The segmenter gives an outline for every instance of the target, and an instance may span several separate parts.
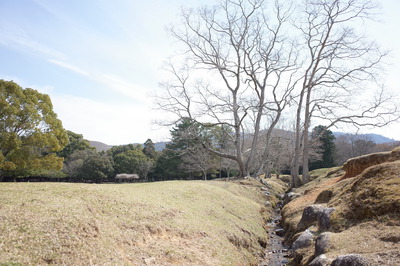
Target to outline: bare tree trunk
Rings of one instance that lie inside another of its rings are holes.
[[[235,136],[236,156],[236,160],[238,164],[240,172],[238,177],[244,177],[248,174],[248,170],[246,167],[243,157],[242,133],[241,132],[241,120],[239,116],[238,111],[239,108],[237,102],[237,92],[233,94],[234,98],[233,99],[234,119],[235,127]]]
[[[222,178],[222,157],[220,157],[219,160],[220,160],[219,163],[219,178]]]
[[[302,164],[302,177],[303,183],[307,183],[310,181],[309,166],[309,154],[310,152],[309,137],[310,120],[311,116],[310,108],[311,96],[311,91],[309,88],[307,91],[307,95],[305,105],[304,123],[303,136],[303,154],[302,159],[303,157]]]
[[[294,153],[291,166],[292,187],[298,187],[302,185],[302,181],[300,178],[299,171],[300,163],[302,136],[302,129],[301,118],[303,102],[304,95],[305,91],[303,86],[303,90],[301,92],[297,109],[296,115],[295,134],[294,149]]]
[[[260,130],[261,116],[262,118],[264,107],[265,89],[261,87],[261,93],[259,101],[259,107],[258,105],[257,115],[254,128],[254,134],[250,152],[250,154],[246,162],[245,167],[247,172],[247,176],[251,176],[249,170],[254,160],[255,155],[257,148]]]
[[[265,147],[262,156],[261,160],[261,164],[257,172],[257,175],[261,175],[264,170],[264,169],[269,171],[269,163],[268,163],[270,152],[270,144],[272,136],[273,131],[278,123],[280,119],[283,109],[284,108],[280,108],[279,103],[277,103],[278,108],[277,109],[277,113],[275,118],[272,122],[272,123],[268,129],[266,135]],[[287,102],[285,99],[285,106]]]
[[[293,158],[291,168],[292,187],[296,188],[301,186],[302,185],[302,181],[300,178],[299,170],[300,164],[300,152],[301,146],[300,148],[300,143],[295,143],[295,149]],[[297,136],[295,142],[297,142]],[[298,134],[296,131],[296,135]]]
[[[269,168],[269,162],[268,164],[269,157],[269,153],[270,143],[272,132],[272,128],[271,128],[267,131],[266,138],[264,152],[263,152],[260,165],[257,172],[257,176],[262,174],[262,173],[267,171]]]
[[[271,173],[270,164],[268,163],[266,167],[265,173],[265,177],[267,178],[271,178]]]

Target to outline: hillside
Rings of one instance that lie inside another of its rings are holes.
[[[95,147],[98,152],[105,151],[106,151],[112,148],[115,145],[110,145],[97,141],[89,141],[90,145],[94,147]],[[162,151],[165,147],[168,142],[158,142],[154,143],[156,152],[157,151]],[[135,144],[137,144],[136,142]]]
[[[377,144],[379,144],[397,142],[398,140],[393,139],[377,134],[370,133],[366,134],[362,134],[352,135],[353,137],[354,135],[356,141],[358,139],[369,140]],[[351,134],[340,132],[333,132],[333,133],[336,138],[340,136],[351,136],[351,135]]]
[[[193,181],[181,182],[168,182],[129,184],[106,184],[100,185],[88,184],[48,183],[0,183],[0,235],[0,265],[54,264],[79,265],[169,265],[173,264],[188,265],[244,265],[257,264],[267,240],[264,224],[269,215],[264,205],[264,199],[260,189],[260,183],[247,181],[241,183],[212,181],[208,182]]]
[[[400,265],[400,147],[390,152],[380,153],[362,156],[349,160],[342,168],[317,170],[311,173],[315,179],[307,185],[292,191],[292,200],[284,206],[282,213],[285,230],[286,242],[294,251],[293,265]],[[351,264],[339,264],[338,260],[346,261]]]
[[[91,146],[95,147],[98,152],[105,151],[106,151],[112,148],[114,146],[110,145],[97,141],[89,141],[89,142]]]

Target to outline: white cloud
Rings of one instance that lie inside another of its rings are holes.
[[[147,93],[148,89],[131,83],[116,75],[112,74],[104,74],[100,76],[99,77],[98,81],[108,86],[108,87],[116,92],[121,93],[124,95],[129,97],[143,104],[148,103],[149,99],[148,100]]]
[[[85,71],[76,66],[72,65],[68,63],[64,62],[54,59],[49,59],[48,61],[51,63],[55,64],[59,66],[72,71],[81,75],[85,76],[89,76],[89,74]]]
[[[148,100],[146,92],[147,92],[147,88],[142,87],[134,84],[115,74],[108,74],[96,73],[84,70],[77,66],[64,62],[52,59],[48,60],[48,61],[59,66],[91,79],[92,80],[107,86],[111,90],[115,92],[120,93],[131,98],[139,102],[147,102]]]
[[[91,73],[75,65],[61,61],[53,59],[48,59],[49,62],[71,71],[86,77],[96,82],[107,86],[110,90],[128,97],[136,101],[137,105],[139,103],[144,104],[148,102],[147,92],[147,88],[142,87],[134,84],[114,74]]]
[[[6,24],[1,23],[5,26],[0,27],[0,44],[1,44],[11,49],[16,50],[23,53],[33,53],[43,55],[54,58],[63,59],[67,58],[65,54],[53,48],[47,46],[33,39],[25,30],[20,27],[6,23]]]

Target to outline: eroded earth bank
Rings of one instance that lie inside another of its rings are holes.
[[[259,265],[333,265],[400,265],[400,148],[396,148],[391,152],[372,154],[351,159],[340,168],[322,169],[311,172],[313,181],[303,187],[287,191],[282,198],[283,207],[281,213],[279,204],[275,204],[275,212],[268,226],[269,240],[264,260]]]

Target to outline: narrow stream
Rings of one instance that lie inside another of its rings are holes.
[[[269,239],[266,249],[265,256],[263,260],[258,266],[280,266],[286,265],[289,261],[290,254],[289,250],[283,243],[284,239],[283,234],[284,236],[284,230],[280,223],[282,218],[281,213],[281,209],[283,206],[283,201],[279,201],[272,215],[272,221],[267,224],[267,228]]]

